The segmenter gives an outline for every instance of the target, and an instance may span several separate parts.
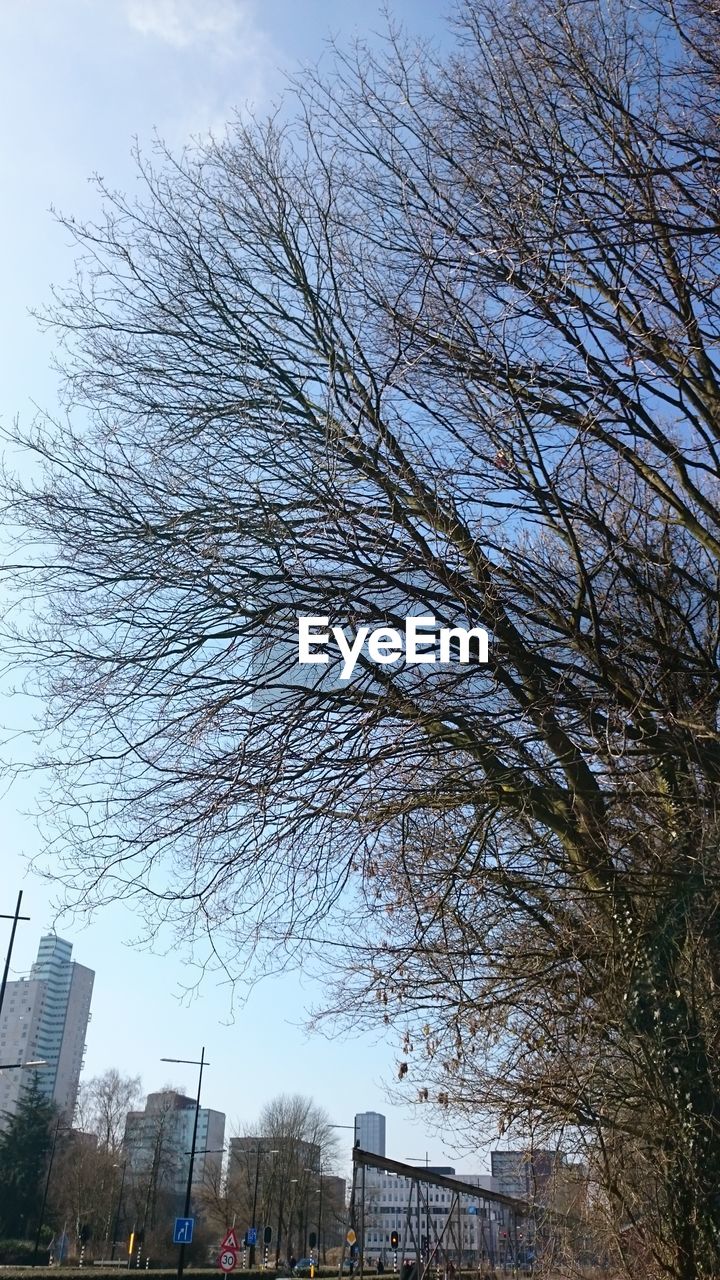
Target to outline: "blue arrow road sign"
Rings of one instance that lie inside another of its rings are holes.
[[[191,1244],[193,1237],[194,1218],[191,1217],[187,1218],[176,1218],[174,1226],[173,1244]]]
[[[256,1244],[257,1240],[257,1228],[252,1227],[247,1230],[247,1240],[248,1246],[252,1246]]]

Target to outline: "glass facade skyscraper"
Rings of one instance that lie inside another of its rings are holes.
[[[386,1120],[383,1114],[370,1111],[362,1113],[355,1114],[354,1129],[355,1142],[359,1142],[360,1149],[385,1157],[386,1148]]]

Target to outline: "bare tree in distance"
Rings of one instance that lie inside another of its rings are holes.
[[[158,1247],[166,1235],[166,1224],[177,1209],[180,1197],[178,1187],[183,1186],[188,1159],[182,1129],[175,1124],[177,1095],[184,1096],[182,1089],[168,1083],[160,1090],[150,1095],[143,1111],[128,1112],[123,1138],[123,1154],[127,1161],[126,1192],[127,1215],[133,1229],[144,1233],[146,1251],[153,1249],[157,1257]]]
[[[77,1119],[80,1128],[97,1136],[100,1146],[115,1155],[121,1147],[127,1113],[137,1108],[141,1100],[142,1090],[140,1076],[122,1076],[116,1068],[110,1068],[101,1074],[81,1082],[79,1093]]]
[[[84,1229],[87,1235],[87,1252],[89,1257],[101,1258],[108,1257],[112,1246],[112,1234],[118,1195],[118,1170],[112,1149],[103,1145],[92,1132],[72,1131],[59,1133],[48,1186],[48,1220],[53,1223],[57,1235],[65,1229],[69,1235],[71,1252],[79,1254],[83,1242],[81,1235]]]
[[[264,1227],[272,1228],[272,1249],[278,1265],[281,1258],[286,1261],[295,1253],[299,1256],[310,1230],[318,1231],[320,1174],[331,1172],[336,1166],[338,1154],[337,1135],[325,1111],[310,1098],[300,1095],[278,1095],[264,1106],[257,1121],[235,1125],[224,1176],[211,1176],[202,1192],[203,1204],[215,1223],[224,1227],[236,1224],[241,1238],[249,1226],[255,1225],[261,1238]],[[325,1222],[335,1228],[332,1203],[326,1204],[327,1216]]]
[[[30,625],[5,623],[9,659],[30,662],[47,707],[51,871],[87,906],[129,894],[165,922],[237,977],[252,949],[259,970],[310,956],[341,971],[332,1014],[385,1021],[408,1036],[401,1071],[438,1105],[586,1150],[627,1272],[699,1280],[720,1270],[720,1082],[718,1078],[718,604],[720,384],[718,373],[718,11],[710,4],[541,1],[531,8],[469,0],[456,10],[454,49],[437,59],[390,32],[386,49],[341,53],[331,77],[303,76],[291,123],[235,124],[225,137],[177,157],[139,158],[144,193],[137,204],[107,189],[101,221],[71,228],[81,249],[77,278],[51,315],[66,340],[64,415],[10,435],[33,450],[44,471],[36,486],[6,477],[6,519],[21,532],[17,590]],[[374,664],[365,653],[353,680],[339,681],[337,662],[308,676],[295,667],[296,615],[328,616],[333,624],[399,626],[408,612],[489,628],[489,664]]]
[[[276,1260],[282,1256],[287,1260],[295,1253],[306,1252],[309,1232],[318,1228],[316,1195],[319,1189],[319,1174],[335,1169],[338,1158],[339,1145],[336,1132],[326,1111],[310,1098],[297,1094],[283,1095],[274,1098],[264,1106],[260,1114],[258,1128],[265,1142],[275,1153],[271,1160],[267,1184],[266,1223],[274,1228]]]

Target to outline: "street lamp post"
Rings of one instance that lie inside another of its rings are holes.
[[[289,1262],[293,1241],[294,1220],[293,1216],[295,1208],[296,1194],[297,1186],[299,1182],[299,1178],[291,1178],[289,1181],[290,1190],[289,1197],[288,1220],[288,1260]]]
[[[48,1165],[38,1223],[31,1262],[32,1267],[36,1265],[37,1257],[47,1201],[52,1170],[58,1137],[62,1126],[63,1117],[59,1116],[56,1123],[48,1161]]]
[[[318,1262],[325,1261],[324,1252],[323,1225],[322,1220],[323,1194],[323,1177],[325,1176],[320,1169],[319,1174],[319,1183],[318,1224]]]
[[[160,1061],[186,1065],[197,1065],[199,1069],[198,1083],[191,1145],[184,1208],[184,1218],[190,1218],[192,1183],[197,1136],[203,1071],[208,1064],[205,1059],[203,1046],[200,1060],[186,1060],[163,1057]],[[182,1280],[185,1258],[185,1243],[179,1245],[177,1272],[177,1280]]]
[[[282,1233],[285,1225],[284,1218],[284,1206],[286,1184],[285,1180],[287,1172],[290,1171],[286,1168],[281,1175],[278,1191],[278,1207],[276,1232],[275,1265],[277,1270],[280,1260]]]
[[[120,1217],[127,1165],[127,1157],[123,1163],[120,1187],[115,1218],[113,1228],[113,1237],[110,1258],[114,1261],[116,1245],[120,1222]]]
[[[23,892],[19,890],[15,911],[12,916],[5,914],[0,915],[0,919],[9,919],[13,920],[11,932],[2,978],[0,981],[0,1014],[2,1011],[3,1003],[7,984],[17,925],[20,920],[27,921],[30,917],[20,915]]]
[[[359,1142],[357,1130],[358,1129],[357,1122],[357,1116],[354,1121],[353,1125],[339,1124],[330,1124],[326,1127],[334,1129],[344,1129],[353,1131],[353,1147],[358,1146]]]
[[[50,1066],[46,1060],[32,1060],[32,1061],[17,1063],[0,1063],[0,1070],[35,1069]]]
[[[302,1248],[303,1257],[307,1257],[308,1251],[309,1217],[310,1213],[310,1187],[307,1180],[305,1186],[304,1210],[302,1222],[303,1222],[303,1250]]]
[[[324,1174],[321,1163],[318,1168],[305,1167],[304,1172],[317,1174],[319,1181],[319,1186],[315,1193],[318,1197],[317,1240],[318,1264],[322,1256],[322,1218],[323,1196],[323,1178],[328,1175]]]
[[[255,1152],[256,1158],[252,1210],[251,1230],[256,1231],[257,1227],[256,1220],[260,1159],[261,1155],[271,1155],[278,1154],[278,1149],[268,1150],[259,1147]],[[249,1268],[252,1270],[255,1264],[256,1250],[256,1241],[250,1245]]]
[[[365,1165],[363,1164],[361,1170],[361,1198],[360,1221],[359,1225],[360,1231],[359,1254],[360,1280],[362,1280],[364,1272],[365,1232]],[[352,1129],[353,1133],[353,1151],[360,1146],[358,1134],[357,1116],[355,1116],[353,1125],[329,1124],[330,1128]],[[351,1199],[351,1225],[355,1227],[355,1166],[353,1161],[353,1187]]]
[[[256,1152],[255,1171],[252,1206],[251,1217],[251,1230],[254,1232],[253,1241],[250,1246],[249,1265],[250,1270],[254,1269],[255,1263],[256,1247],[255,1243],[256,1223],[257,1201],[261,1149],[259,1146]]]
[[[264,1155],[274,1155],[279,1153],[278,1149],[265,1149],[259,1146],[256,1150],[241,1149],[244,1156],[250,1156],[255,1155],[256,1159],[255,1168],[251,1219],[251,1229],[256,1231],[257,1227],[256,1218],[259,1181],[260,1157]],[[256,1242],[250,1245],[249,1266],[250,1270],[254,1267],[256,1255]],[[240,1150],[233,1153],[235,1158],[239,1160]]]

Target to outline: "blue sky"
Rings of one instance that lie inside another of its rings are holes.
[[[362,9],[343,0],[266,0],[258,5],[241,0],[4,0],[0,10],[0,119],[2,303],[0,310],[0,420],[31,419],[34,404],[53,410],[52,336],[42,334],[27,309],[47,301],[51,283],[63,284],[72,270],[73,248],[48,211],[51,205],[82,218],[98,210],[91,175],[100,173],[109,185],[132,190],[135,180],[131,151],[134,138],[149,146],[154,130],[176,148],[190,135],[221,128],[234,108],[268,109],[281,91],[284,71],[318,58],[329,35],[369,34],[382,28],[381,10],[373,5]],[[454,1153],[429,1129],[427,1112],[390,1104],[385,1091],[397,1072],[394,1047],[364,1036],[328,1041],[304,1034],[304,1010],[317,998],[317,990],[297,976],[269,979],[256,988],[247,1008],[230,1024],[228,991],[209,982],[189,1005],[178,998],[187,973],[183,956],[139,951],[132,944],[134,921],[121,906],[107,910],[86,928],[63,920],[57,930],[74,942],[76,958],[97,972],[86,1065],[88,1075],[112,1065],[141,1076],[147,1090],[170,1081],[192,1087],[192,1071],[163,1066],[161,1056],[196,1057],[203,1042],[210,1058],[205,1102],[226,1111],[230,1121],[251,1120],[265,1101],[278,1092],[310,1093],[338,1123],[351,1123],[354,1110],[379,1109],[388,1115],[389,1154],[399,1158],[429,1154],[432,1162],[446,1162]],[[0,910],[10,911],[21,886],[32,922],[20,927],[12,970],[27,970],[40,934],[52,924],[51,887],[27,873],[24,857],[36,849],[32,782],[26,780],[0,796],[3,847]],[[443,38],[442,0],[398,0],[392,12],[418,33]],[[21,727],[28,705],[5,699],[2,721]],[[487,1163],[467,1156],[457,1163],[467,1170]],[[0,952],[4,954],[8,927],[0,921]]]

